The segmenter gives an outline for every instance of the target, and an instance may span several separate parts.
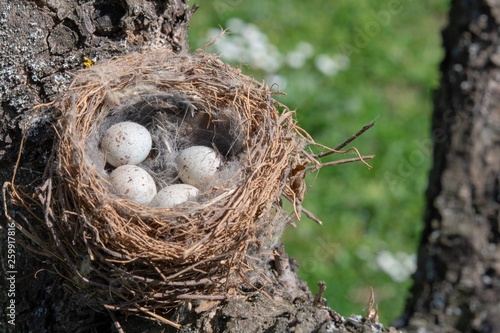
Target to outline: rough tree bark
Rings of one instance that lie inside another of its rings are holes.
[[[54,137],[50,127],[54,120],[51,114],[34,115],[32,109],[37,104],[49,102],[66,89],[71,80],[70,72],[81,68],[92,59],[104,59],[159,47],[169,48],[175,52],[188,52],[187,28],[194,9],[189,7],[184,0],[161,1],[155,0],[99,0],[91,1],[69,0],[0,0],[0,180],[2,184],[11,179],[23,136],[23,129],[29,128],[24,141],[24,151],[17,171],[17,183],[34,184],[43,172],[51,151]],[[77,291],[57,274],[56,268],[50,260],[40,262],[16,243],[15,263],[7,260],[9,236],[13,233],[2,210],[0,229],[0,296],[0,332],[110,332],[114,331],[137,332],[164,332],[175,331],[172,327],[158,324],[138,317],[129,317],[84,305],[85,295]],[[192,303],[172,311],[172,319],[184,325],[180,332],[343,332],[357,330],[372,331],[381,329],[381,325],[374,322],[375,316],[371,311],[369,318],[343,318],[324,306],[321,296],[314,299],[303,282],[296,276],[284,251],[278,259],[269,258],[267,275],[277,277],[265,292],[257,293],[245,299],[235,298],[216,305],[206,302]],[[30,218],[14,211],[15,219]],[[15,300],[15,312],[8,309]]]
[[[500,207],[500,0],[454,0],[452,4],[449,24],[443,35],[446,54],[441,66],[442,76],[441,87],[436,94],[432,128],[434,147],[434,163],[429,180],[425,224],[418,255],[418,267],[412,292],[402,324],[411,331],[428,332],[500,332]]]
[[[2,183],[11,179],[24,128],[30,120],[34,121],[26,138],[25,154],[21,164],[19,181],[26,184],[36,179],[43,170],[52,146],[52,136],[50,132],[51,116],[32,118],[32,106],[49,101],[66,89],[71,79],[70,72],[83,67],[84,59],[103,59],[138,51],[146,47],[168,47],[177,52],[187,52],[188,48],[186,35],[189,20],[193,12],[183,1],[138,1],[120,0],[86,1],[46,0],[34,1],[0,0],[0,179]],[[0,232],[1,255],[0,306],[0,332],[57,332],[112,331],[110,318],[105,314],[80,304],[82,295],[69,292],[68,285],[56,275],[49,262],[41,263],[17,245],[16,261],[14,266],[8,267],[7,254],[7,225],[2,205],[2,212]],[[8,304],[12,297],[6,297],[14,285],[15,289],[16,313],[15,326],[8,324]],[[17,270],[17,274],[6,273]]]

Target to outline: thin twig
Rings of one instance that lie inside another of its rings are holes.
[[[185,295],[180,295],[176,297],[177,299],[184,300],[190,300],[194,299],[201,300],[225,300],[229,297],[226,295],[201,295],[187,294],[183,294]]]
[[[307,217],[315,222],[320,225],[323,225],[323,222],[316,216],[313,213],[306,209],[302,207],[300,209],[302,213],[304,213]]]
[[[346,159],[335,161],[319,164],[321,165],[312,165],[307,167],[306,170],[308,171],[312,170],[313,171],[319,170],[319,169],[324,167],[342,164],[350,163],[358,161],[360,161],[364,162],[365,159],[372,159],[376,156],[374,155],[365,155],[367,156],[362,156],[354,158]],[[371,168],[371,166],[365,162],[364,164]]]
[[[319,286],[319,290],[315,297],[313,301],[313,306],[317,308],[320,307],[326,306],[326,302],[324,298],[323,297],[324,293],[326,290],[326,285],[325,281],[318,281],[317,284]]]
[[[218,35],[211,39],[205,44],[200,48],[204,50],[206,49],[210,46],[214,44],[220,39],[227,33],[228,33],[228,29],[222,29],[221,27],[221,31]]]
[[[119,322],[114,314],[110,309],[106,307],[106,305],[105,305],[112,320],[115,327],[118,332],[119,333],[125,333]]]
[[[379,318],[378,317],[379,313],[378,312],[378,304],[375,304],[375,299],[374,291],[372,287],[370,287],[371,293],[370,291],[370,296],[366,309],[366,315],[365,317],[366,321],[373,322],[378,322]],[[375,309],[373,306],[375,305]]]
[[[138,307],[139,310],[145,313],[151,317],[158,320],[163,323],[170,325],[176,328],[177,329],[179,329],[183,326],[175,322],[169,320],[157,314],[147,310],[146,308],[142,307]]]
[[[371,121],[370,123],[366,125],[361,129],[353,135],[339,145],[333,149],[319,154],[314,156],[315,158],[319,158],[330,155],[331,154],[336,153],[353,141],[369,129],[375,125],[375,121]]]

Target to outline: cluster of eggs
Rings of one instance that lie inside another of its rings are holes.
[[[113,192],[119,196],[127,198],[138,203],[155,207],[169,208],[195,198],[199,193],[199,189],[207,185],[216,173],[222,162],[215,150],[204,146],[193,146],[179,152],[175,159],[180,179],[184,183],[169,185],[158,191],[153,177],[145,170],[139,166],[148,156],[152,147],[152,137],[146,127],[134,122],[127,121],[112,125],[103,136],[101,143],[101,149],[104,153],[109,164],[116,168],[110,173],[110,181]]]

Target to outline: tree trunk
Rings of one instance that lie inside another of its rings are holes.
[[[96,1],[42,0],[38,1],[14,0],[0,0],[0,182],[11,180],[24,129],[30,123],[23,155],[18,173],[17,183],[28,184],[38,178],[43,172],[52,148],[51,116],[33,117],[32,106],[50,101],[67,88],[72,78],[69,72],[83,68],[85,61],[99,60],[156,47],[167,47],[176,52],[188,52],[187,35],[188,22],[194,10],[189,8],[185,1],[171,1],[167,2],[122,0]],[[8,225],[3,211],[3,201],[0,228],[0,266],[2,278],[0,282],[0,332],[111,332],[113,326],[111,317],[100,309],[92,309],[81,304],[85,296],[71,290],[70,284],[60,278],[49,261],[41,262],[20,246],[21,235]],[[7,257],[14,245],[16,250],[14,258]],[[16,218],[26,218],[17,214]]]
[[[432,128],[432,135],[434,143],[434,164],[430,172],[424,230],[418,254],[418,267],[402,324],[413,332],[426,327],[428,332],[500,332],[500,222],[500,52],[499,46],[500,0],[454,0],[452,4],[449,24],[443,35],[446,54],[441,66],[442,76],[441,87],[436,94]]]

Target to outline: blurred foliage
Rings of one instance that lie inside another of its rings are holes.
[[[363,154],[377,154],[376,159],[368,161],[374,168],[370,170],[360,163],[330,167],[308,176],[309,189],[304,205],[325,223],[320,226],[304,217],[295,228],[289,227],[284,238],[287,252],[300,263],[300,275],[307,280],[312,291],[316,293],[318,280],[325,280],[328,288],[325,296],[330,307],[344,315],[362,314],[369,297],[370,287],[374,288],[382,323],[387,324],[401,314],[411,281],[407,277],[402,281],[393,280],[380,263],[385,257],[380,254],[392,254],[394,272],[403,267],[403,259],[415,253],[423,223],[424,191],[431,162],[430,120],[432,109],[432,92],[439,83],[439,64],[443,55],[440,32],[446,23],[448,0],[403,1],[386,0],[286,1],[199,0],[200,7],[192,19],[190,31],[190,45],[193,50],[207,43],[207,31],[212,28],[225,28],[230,17],[256,25],[283,54],[292,51],[298,43],[305,41],[313,46],[314,54],[301,68],[281,67],[276,73],[286,79],[286,96],[279,97],[289,108],[296,109],[298,122],[318,142],[333,148],[373,119],[378,123],[352,144]],[[315,67],[314,58],[321,54],[332,56],[343,54],[349,57],[349,66],[334,75],[325,75]],[[245,63],[235,64],[261,81],[268,75],[261,70],[254,70]],[[334,158],[353,157],[348,154]]]

